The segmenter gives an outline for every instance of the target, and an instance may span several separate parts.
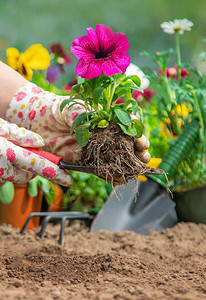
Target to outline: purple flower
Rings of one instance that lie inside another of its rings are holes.
[[[83,36],[73,40],[73,46],[71,46],[71,51],[76,57],[80,59],[77,65],[76,70],[77,75],[83,78],[88,79],[95,78],[99,76],[103,73],[108,76],[113,75],[117,73],[125,73],[126,69],[130,63],[130,58],[126,52],[129,48],[129,44],[127,38],[124,34],[120,33],[115,33],[108,27],[99,23],[94,30],[91,28],[87,28],[88,36]]]
[[[58,65],[50,65],[47,70],[47,74],[46,78],[50,84],[54,82],[59,80],[60,76],[60,69]]]

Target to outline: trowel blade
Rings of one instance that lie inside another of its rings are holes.
[[[147,235],[149,230],[161,230],[165,228],[174,226],[177,222],[176,214],[174,208],[175,204],[171,199],[168,193],[161,188],[159,184],[152,180],[142,182],[134,180],[129,181],[126,185],[116,187],[115,189],[109,197],[103,207],[94,220],[91,227],[91,232],[96,232],[100,230],[107,230],[111,232],[116,232],[122,230],[128,230]]]

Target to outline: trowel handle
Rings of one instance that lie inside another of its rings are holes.
[[[163,159],[162,163],[158,167],[166,172],[164,173],[168,173],[168,179],[170,179],[175,173],[177,169],[180,164],[186,157],[187,156],[194,145],[199,135],[199,122],[195,120],[194,119],[191,123],[187,124],[187,125],[183,131],[183,132],[178,138],[175,143],[170,149],[167,154]],[[148,175],[147,177],[151,178],[165,187],[166,181],[166,179],[164,175]]]

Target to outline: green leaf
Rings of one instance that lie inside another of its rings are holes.
[[[79,76],[77,76],[78,85],[79,84],[80,84],[84,82],[84,78],[82,78]]]
[[[0,201],[5,204],[10,204],[12,202],[14,195],[14,187],[12,182],[7,181],[4,185],[0,187]]]
[[[95,100],[99,100],[99,99],[101,96],[104,89],[105,88],[100,87],[102,88],[96,88],[93,93],[93,96]]]
[[[69,99],[67,99],[63,101],[60,106],[60,111],[63,111],[64,107],[68,104],[73,103],[76,101]]]
[[[76,118],[73,123],[71,127],[71,134],[73,133],[74,129],[84,121],[88,118],[87,117],[88,113],[83,113],[78,116]]]
[[[83,125],[79,125],[76,129],[76,135],[77,141],[81,147],[87,146],[86,145],[88,142],[90,136],[90,132],[89,131],[88,126]]]
[[[140,78],[136,75],[129,75],[131,76],[127,76],[123,81],[127,81],[129,79],[133,81],[131,82],[134,82],[139,88],[141,84],[141,82]]]
[[[128,100],[124,105],[124,109],[128,109],[131,103],[132,107],[132,110],[135,115],[139,109],[139,108],[138,104],[136,100]]]
[[[135,128],[133,127],[129,127],[124,125],[120,123],[117,123],[121,128],[124,133],[131,136],[136,136],[137,132]]]
[[[98,123],[97,127],[102,128],[106,128],[109,124],[110,123],[106,120],[102,120]]]
[[[132,121],[132,122],[136,130],[137,134],[134,136],[137,138],[141,137],[141,136],[143,132],[144,127],[143,123],[139,120],[135,120],[137,119],[133,120]]]
[[[119,86],[119,89],[129,90],[127,89],[137,90],[143,93],[143,89],[141,87],[135,86]]]
[[[75,93],[79,93],[82,87],[82,85],[83,84],[79,83],[77,84],[72,87],[72,91],[77,92]]]
[[[120,122],[124,124],[125,125],[126,125],[130,126],[131,124],[131,117],[129,113],[122,108],[121,107],[119,108],[114,108],[114,111]]]

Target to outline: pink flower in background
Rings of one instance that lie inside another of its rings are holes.
[[[121,104],[126,102],[125,99],[124,99],[120,97],[120,98],[117,99],[115,103],[116,104]]]
[[[42,175],[48,178],[53,178],[56,174],[56,172],[54,168],[52,167],[47,167],[42,170]]]
[[[99,23],[94,30],[91,28],[87,28],[87,32],[88,36],[83,36],[73,40],[73,46],[71,46],[71,51],[76,57],[80,59],[77,65],[76,70],[77,75],[83,78],[88,79],[95,78],[99,76],[103,73],[108,76],[113,75],[117,73],[125,73],[126,70],[130,63],[130,58],[126,52],[129,48],[129,44],[127,38],[124,34],[120,33],[115,33],[108,27]]]
[[[65,49],[61,43],[55,43],[50,45],[50,50],[55,56],[57,63],[60,65],[70,64],[72,61],[72,57],[67,53]],[[63,71],[62,69],[61,71]]]
[[[16,156],[13,149],[11,148],[7,148],[6,152],[7,160],[11,162],[11,163],[15,162],[16,158]]]
[[[146,102],[148,103],[151,102],[152,99],[155,95],[156,94],[152,88],[148,88],[144,90],[143,93],[139,91],[135,90],[132,94],[133,99],[135,99],[138,103],[140,106]]]
[[[169,79],[169,77],[176,79],[178,79],[178,71],[176,66],[171,66],[173,67],[167,68],[165,69],[166,75]],[[185,69],[186,68],[181,68],[181,77],[183,78],[187,78],[189,73],[189,70]],[[158,68],[157,72],[160,74],[164,73],[163,72],[161,68]]]

